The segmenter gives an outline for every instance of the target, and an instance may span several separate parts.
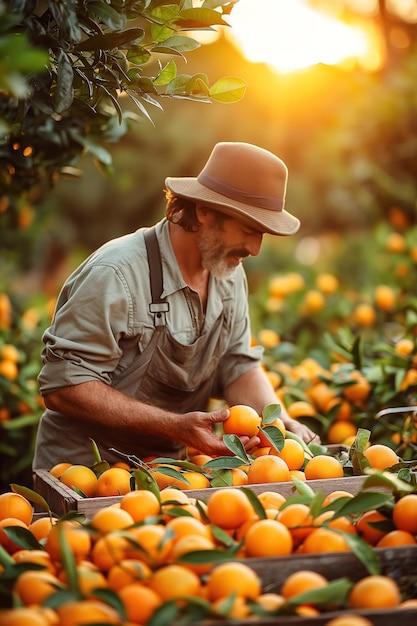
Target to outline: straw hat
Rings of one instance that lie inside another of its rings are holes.
[[[167,177],[165,183],[167,188],[179,196],[215,206],[216,209],[231,216],[243,219],[264,232],[277,235],[292,235],[299,229],[300,220],[284,210],[286,188],[288,172],[285,163],[272,153],[264,149],[251,144],[240,142],[221,142],[216,144],[207,162],[198,177]]]

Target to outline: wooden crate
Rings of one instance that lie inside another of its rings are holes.
[[[53,513],[59,517],[74,510],[84,514],[89,518],[98,510],[120,501],[120,496],[84,498],[62,483],[46,470],[35,470],[33,477],[33,487],[35,491],[44,497]],[[321,480],[309,480],[308,484],[315,492],[322,491],[326,495],[336,490],[342,490],[355,494],[360,491],[366,477],[362,476],[349,477]],[[254,484],[246,485],[256,494],[269,490],[277,492],[288,498],[297,493],[293,482]],[[189,497],[207,501],[212,493],[225,488],[224,487],[195,490],[187,490],[186,492]],[[374,490],[383,491],[382,487]]]
[[[345,577],[354,582],[370,574],[366,569],[351,552],[331,552],[326,553],[305,555],[299,554],[294,554],[287,557],[273,558],[255,558],[243,560],[261,577],[264,592],[279,592],[283,583],[288,576],[294,572],[306,569],[318,572],[325,576],[329,581]],[[417,545],[391,548],[376,548],[375,552],[379,562],[381,574],[388,576],[397,581],[403,594],[409,597],[417,593]],[[273,624],[277,626],[325,626],[330,619],[342,615],[348,611],[335,611],[324,613],[315,617],[279,616],[264,618],[239,620],[238,626],[269,626]],[[353,610],[348,612],[367,617],[374,626],[415,626],[417,622],[417,609]],[[218,621],[209,620],[204,622],[204,626],[218,626]],[[221,622],[223,626],[236,625],[236,621]]]

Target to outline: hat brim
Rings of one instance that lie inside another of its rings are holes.
[[[285,210],[272,210],[259,207],[234,200],[218,193],[199,183],[198,178],[188,177],[168,177],[165,181],[166,187],[172,192],[178,196],[213,205],[220,211],[228,215],[235,217],[240,218],[267,233],[275,235],[291,235],[295,233],[299,230],[300,224],[300,220]]]

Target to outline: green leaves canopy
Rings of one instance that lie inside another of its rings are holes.
[[[222,78],[210,87],[207,74],[186,75],[180,74],[173,57],[184,61],[187,54],[200,46],[199,41],[190,36],[190,32],[228,25],[224,18],[232,11],[233,1],[203,0],[197,8],[191,0],[87,0],[81,3],[75,0],[38,2],[31,0],[0,1],[0,193],[18,194],[32,187],[46,177],[52,184],[65,166],[72,165],[83,152],[90,151],[105,169],[111,167],[111,159],[103,144],[116,141],[127,131],[132,120],[142,116],[152,121],[148,108],[161,107],[163,97],[230,103],[242,99],[246,88],[245,82],[237,77]],[[132,101],[137,109],[137,115],[133,114],[123,104]]]

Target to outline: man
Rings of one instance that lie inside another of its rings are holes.
[[[285,164],[269,151],[246,143],[222,142],[215,146],[198,178],[166,178],[167,216],[152,228],[143,229],[109,242],[92,254],[68,279],[59,296],[53,322],[44,334],[43,367],[39,377],[40,387],[47,408],[40,423],[33,468],[49,468],[61,461],[91,465],[93,460],[90,438],[96,442],[104,458],[111,462],[121,459],[108,448],[141,457],[155,454],[180,458],[186,445],[210,455],[230,454],[221,437],[213,431],[213,425],[228,418],[228,409],[207,412],[208,398],[222,396],[229,406],[240,404],[252,405],[260,414],[266,405],[279,402],[260,364],[261,348],[251,347],[245,274],[241,264],[242,258],[259,253],[263,234],[290,235],[299,229],[299,220],[284,210],[287,170]],[[290,418],[283,408],[282,417],[286,426],[307,441],[315,436],[308,428]],[[259,442],[257,437],[241,437],[248,451]]]

